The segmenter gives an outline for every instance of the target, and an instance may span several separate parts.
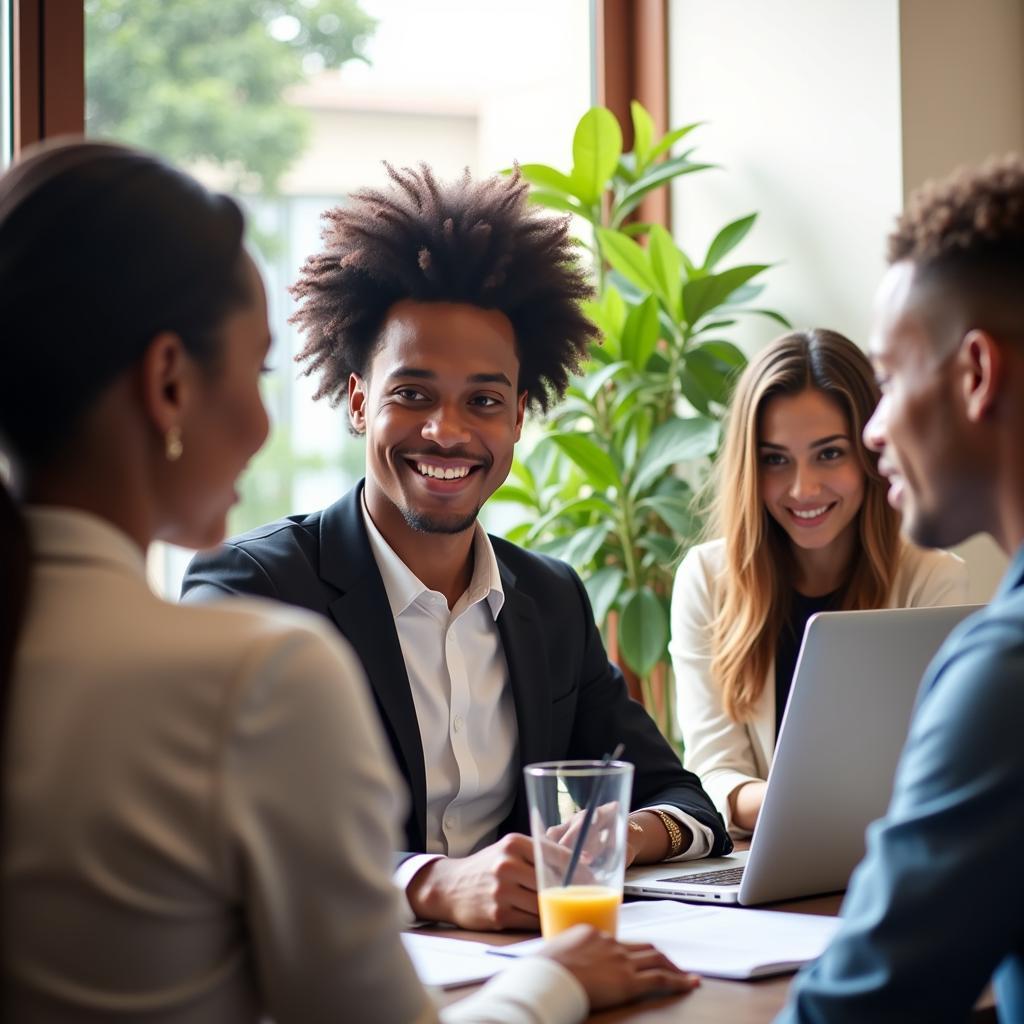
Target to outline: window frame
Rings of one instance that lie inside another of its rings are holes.
[[[83,133],[85,112],[84,39],[85,14],[83,0],[13,0],[12,18],[13,152],[15,156],[30,144],[59,135]]]

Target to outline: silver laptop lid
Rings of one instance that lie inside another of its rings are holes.
[[[845,889],[853,869],[865,853],[865,827],[885,812],[921,678],[933,656],[952,629],[980,606],[821,613],[811,617],[803,640],[769,778],[769,783],[740,888],[740,903],[749,904]]]

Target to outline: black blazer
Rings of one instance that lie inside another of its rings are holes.
[[[621,673],[608,661],[583,584],[568,565],[491,537],[506,597],[497,622],[508,666],[518,724],[519,765],[546,760],[599,758],[622,741],[626,758],[635,765],[633,808],[665,803],[677,807],[714,831],[713,857],[733,848],[720,817],[696,776],[686,770],[642,706],[629,698]],[[405,827],[408,852],[425,852],[426,783],[422,746],[410,685],[387,595],[366,534],[359,485],[326,510],[279,520],[229,541],[215,551],[195,556],[183,581],[182,600],[199,602],[237,593],[272,598],[328,616],[355,649],[366,671],[393,753],[411,792],[411,811]],[[499,833],[529,832],[524,783],[520,772],[516,799]]]

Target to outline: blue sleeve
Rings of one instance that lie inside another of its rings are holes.
[[[1018,631],[999,623],[981,621],[943,651],[926,683],[897,773],[892,801],[885,818],[869,827],[867,855],[854,874],[842,912],[844,924],[827,952],[796,979],[788,1005],[775,1024],[837,1024],[964,1020],[1003,959],[1020,949],[1024,916],[1024,874],[1019,869],[1019,852],[1024,845],[1024,649]]]

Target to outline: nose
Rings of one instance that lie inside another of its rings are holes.
[[[452,405],[438,404],[428,415],[423,425],[421,433],[423,438],[442,448],[451,448],[469,443],[471,435],[462,418],[461,411]]]
[[[879,402],[863,429],[862,436],[865,446],[876,453],[881,453],[885,446],[885,418],[887,406],[887,401],[884,396]]]
[[[821,488],[817,473],[812,465],[807,463],[796,463],[790,489],[790,496],[795,500],[801,502],[814,498],[820,492]]]

